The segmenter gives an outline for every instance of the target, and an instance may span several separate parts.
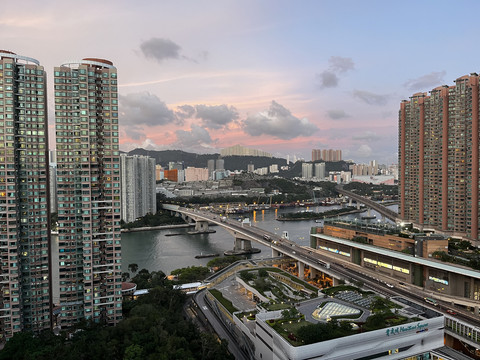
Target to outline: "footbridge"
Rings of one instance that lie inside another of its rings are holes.
[[[337,192],[354,200],[358,203],[361,203],[374,210],[381,214],[383,216],[393,221],[398,222],[402,220],[399,217],[398,213],[372,200],[359,195],[351,191],[345,190],[342,185],[337,185],[336,188]]]

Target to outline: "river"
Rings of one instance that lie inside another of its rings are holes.
[[[122,233],[122,271],[128,271],[128,264],[137,263],[139,270],[144,268],[150,271],[156,271],[160,270],[167,274],[176,269],[189,266],[205,266],[211,258],[196,259],[195,255],[210,253],[219,253],[222,257],[224,251],[233,249],[234,243],[234,237],[220,226],[211,226],[216,232],[211,234],[191,235],[186,234],[190,229],[158,230],[127,233]],[[311,227],[321,225],[313,220],[305,221],[276,221],[276,217],[282,213],[303,211],[309,208],[298,207],[285,209],[258,211],[243,216],[250,218],[252,225],[277,234],[281,235],[283,231],[288,231],[290,239],[301,245],[310,245],[309,235]],[[260,253],[249,255],[253,258],[271,257],[271,249],[258,243],[253,243],[254,247],[261,249]],[[308,209],[317,212],[321,212],[337,208],[339,206],[326,207],[316,206]],[[344,218],[359,218],[366,215],[366,212],[349,215]],[[183,233],[176,236],[165,236],[167,233]],[[380,219],[379,214],[374,211],[370,213]],[[235,219],[240,216],[230,215],[229,219]]]

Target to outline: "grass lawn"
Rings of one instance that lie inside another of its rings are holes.
[[[354,286],[346,285],[338,285],[338,286],[327,288],[329,289],[323,289],[322,292],[329,296],[331,296],[337,293],[337,292],[349,290],[350,291],[355,291],[362,294],[363,295],[373,294],[373,292],[369,291],[364,291]]]
[[[312,324],[302,319],[299,323],[297,320],[293,320],[290,324],[290,321],[285,321],[281,320],[276,322],[273,326],[274,330],[287,340],[288,342],[294,346],[300,346],[304,344],[300,341],[291,340],[288,336],[290,334],[296,334],[301,327]]]
[[[287,308],[291,308],[291,305],[287,304],[276,303],[276,304],[267,305],[266,308],[271,311],[287,309]]]
[[[225,298],[223,296],[221,292],[215,289],[209,289],[210,293],[224,306],[227,310],[228,311],[232,314],[237,311],[239,310],[233,306],[232,302]]]
[[[276,272],[288,277],[295,282],[314,292],[317,293],[318,289],[318,288],[315,287],[296,277],[285,271],[281,269],[272,267],[273,268],[266,268],[267,271]]]

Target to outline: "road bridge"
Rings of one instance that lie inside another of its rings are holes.
[[[240,241],[242,241],[245,251],[252,247],[249,242],[254,241],[272,249],[272,257],[276,257],[284,255],[288,256],[297,261],[298,268],[302,270],[299,276],[303,277],[303,270],[306,265],[311,269],[321,271],[331,276],[337,280],[341,278],[338,274],[331,270],[326,257],[316,254],[311,250],[306,249],[299,246],[295,242],[254,226],[243,224],[237,221],[227,219],[211,213],[194,209],[184,208],[176,205],[164,204],[163,209],[180,214],[185,220],[206,223],[211,223],[224,227],[235,239],[235,249],[237,249]],[[204,230],[207,227],[203,226]]]
[[[312,248],[300,246],[294,242],[254,226],[243,225],[237,221],[228,220],[208,212],[185,208],[175,205],[163,204],[164,209],[180,214],[186,219],[198,222],[213,223],[223,227],[235,237],[247,241],[254,241],[271,248],[272,252],[272,257],[287,256],[297,263],[299,278],[304,278],[304,270],[307,265],[312,278],[316,276],[317,272],[321,272],[332,278],[334,286],[338,284],[339,280],[360,281],[377,291],[387,296],[401,296],[413,299],[418,302],[423,302],[423,298],[432,296],[432,292],[412,285],[412,289],[405,291],[404,286],[399,286],[399,280],[384,274],[375,274],[376,279],[372,280],[371,276],[366,274],[372,271],[340,259],[336,256]],[[475,315],[464,312],[463,317],[459,320],[449,316],[450,321],[447,325],[456,330],[449,333],[452,337],[471,343],[475,342],[480,348],[480,331],[478,331],[480,324],[478,313]],[[472,300],[459,297],[447,297],[438,293],[439,300],[443,300],[450,304],[454,303],[473,306]],[[465,326],[455,325],[457,320],[466,322],[474,332],[475,336]],[[440,311],[447,315],[448,306],[440,307]],[[418,261],[424,261],[424,259],[409,257]],[[379,281],[380,276],[388,281]],[[390,288],[391,284],[395,284],[394,288]],[[268,241],[265,236],[268,235]]]
[[[342,185],[337,185],[336,190],[337,192],[354,200],[358,203],[362,203],[368,207],[378,212],[383,216],[393,221],[397,222],[401,221],[397,212],[394,211],[372,200],[359,195],[351,191],[345,190]]]

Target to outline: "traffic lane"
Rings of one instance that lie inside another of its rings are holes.
[[[195,295],[195,300],[198,306],[199,311],[201,311],[207,319],[210,324],[215,330],[219,338],[228,340],[228,348],[230,352],[235,358],[235,359],[248,360],[248,359],[238,346],[236,340],[230,333],[226,328],[224,324],[220,321],[207,304],[205,298],[206,290],[203,290]]]

